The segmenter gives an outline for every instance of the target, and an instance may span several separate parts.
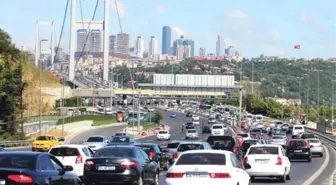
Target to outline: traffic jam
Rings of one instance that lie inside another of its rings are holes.
[[[160,174],[166,174],[164,184],[169,185],[194,184],[231,185],[249,185],[257,179],[264,178],[270,178],[277,179],[283,183],[291,179],[291,161],[298,160],[309,162],[313,160],[312,155],[322,157],[324,152],[322,143],[317,136],[305,132],[305,128],[301,125],[297,125],[279,121],[271,121],[264,119],[262,115],[244,114],[235,132],[231,128],[232,120],[238,120],[238,116],[228,108],[217,108],[201,112],[190,109],[182,110],[189,121],[185,123],[175,123],[181,126],[181,133],[185,136],[180,140],[171,140],[171,135],[169,131],[162,130],[157,133],[156,138],[157,142],[139,142],[127,133],[119,132],[112,136],[94,135],[87,138],[83,144],[63,144],[65,138],[57,139],[51,135],[44,135],[38,136],[32,146],[32,152],[12,152],[0,149],[0,185],[74,185],[83,184],[87,185],[106,184],[134,184],[138,185],[149,184],[160,185]],[[169,119],[177,119],[177,114],[170,108],[165,110],[170,114]],[[200,117],[206,118],[207,122],[200,121]],[[164,145],[159,141],[168,142]]]

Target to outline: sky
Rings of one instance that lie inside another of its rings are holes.
[[[144,37],[146,49],[150,37],[155,36],[159,42],[159,51],[161,51],[162,26],[171,26],[173,30],[172,39],[175,39],[182,35],[195,41],[195,54],[199,53],[199,47],[205,47],[207,53],[215,53],[216,41],[217,34],[221,35],[227,46],[234,46],[246,57],[255,57],[261,54],[269,56],[314,58],[318,57],[327,58],[336,56],[336,0],[330,0],[229,0],[211,0],[207,1],[201,0],[117,0],[118,7],[121,19],[122,31],[131,35],[131,45],[133,45],[137,36]],[[36,33],[36,21],[55,21],[57,41],[60,33],[67,0],[2,0],[0,8],[0,27],[10,34],[17,46],[23,46],[29,50],[33,50]],[[77,0],[77,20],[91,20],[96,0],[81,0]],[[110,34],[121,33],[116,12],[115,0],[111,0],[110,13]],[[70,3],[67,15],[61,45],[66,51],[69,47],[70,17]],[[95,20],[103,20],[104,0],[100,0]],[[41,29],[41,37],[50,38],[50,26],[44,25]],[[293,45],[301,45],[301,50],[295,50]],[[80,10],[80,1],[82,5],[83,19]]]

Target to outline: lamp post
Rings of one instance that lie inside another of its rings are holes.
[[[41,54],[42,42],[46,42],[49,40],[47,39],[40,39],[39,42],[40,45],[39,50],[39,54],[38,58],[40,66],[39,67],[39,78],[40,94],[40,101],[39,105],[40,103],[39,110],[39,129],[40,131],[39,132],[41,136],[42,132],[42,107],[43,109],[42,105],[43,101],[42,100],[42,67]]]

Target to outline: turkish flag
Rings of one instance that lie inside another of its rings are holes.
[[[300,49],[300,45],[294,45],[294,49]]]

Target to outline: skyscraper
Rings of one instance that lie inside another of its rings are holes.
[[[205,48],[200,48],[199,53],[200,58],[201,57],[205,57],[206,53],[206,52]]]
[[[144,40],[140,37],[142,36],[138,36],[135,42],[135,47],[136,55],[141,58],[143,58],[144,50]]]
[[[88,32],[86,29],[80,29],[78,30],[77,31],[77,52],[82,52],[87,38]],[[88,45],[90,44],[86,44],[85,49],[84,51],[88,51],[88,47],[89,49]]]
[[[149,47],[148,51],[149,55],[150,56],[158,54],[158,43],[157,39],[153,36],[151,36],[151,38],[149,42]]]
[[[109,39],[110,39],[109,45],[110,43],[109,47],[109,51],[112,52],[116,52],[117,50],[117,40],[116,35],[110,35]]]
[[[190,56],[188,57],[194,57],[194,41],[191,39],[185,39],[183,42],[183,46],[190,46]]]
[[[217,57],[222,56],[223,56],[225,45],[224,47],[224,42],[220,35],[217,36],[216,47],[216,55]]]
[[[117,34],[117,52],[125,54],[128,54],[129,52],[129,44],[130,38],[129,34],[125,33],[121,33]]]
[[[92,52],[101,52],[101,45],[102,47],[101,39],[102,41],[101,36],[101,31],[99,30],[91,30],[89,40],[90,46],[89,51]]]
[[[173,43],[173,53],[172,54],[176,56],[177,56],[177,47],[179,46],[183,46],[184,37],[182,34],[179,39],[175,40]]]
[[[162,30],[162,54],[172,54],[170,53],[171,41],[171,28],[168,26],[164,26]]]

